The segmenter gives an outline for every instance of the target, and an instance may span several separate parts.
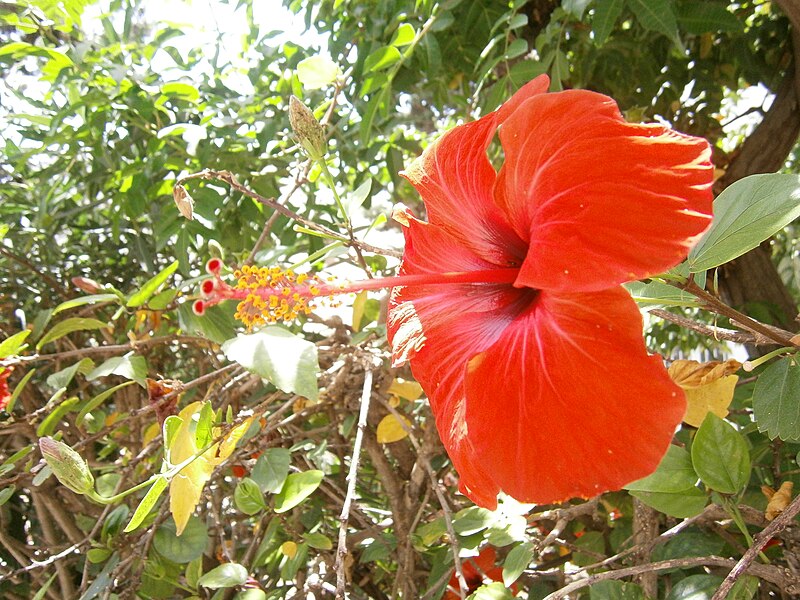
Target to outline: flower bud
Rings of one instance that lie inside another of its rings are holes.
[[[79,454],[66,444],[48,437],[39,439],[40,450],[47,464],[60,482],[71,490],[79,494],[94,493],[94,478],[87,463]]]
[[[326,142],[324,134],[324,129],[314,116],[312,111],[303,103],[299,99],[292,95],[289,102],[289,117],[292,128],[298,140],[306,151],[310,158],[314,160],[320,160],[325,153],[326,147]]]
[[[173,188],[173,197],[176,205],[180,213],[187,219],[192,220],[193,218],[193,213],[194,201],[185,188],[185,187],[179,184]]]
[[[74,286],[87,293],[91,294],[95,294],[99,293],[103,291],[103,287],[97,282],[89,278],[81,277],[75,277],[71,279]]]

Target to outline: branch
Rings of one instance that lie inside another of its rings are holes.
[[[402,258],[402,253],[398,251],[376,247],[361,241],[351,239],[343,236],[330,229],[304,217],[272,199],[260,195],[238,182],[231,172],[206,169],[206,170],[183,177],[177,181],[175,185],[182,185],[187,181],[191,179],[218,180],[226,183],[237,191],[276,211],[310,229],[330,238],[338,240],[346,244],[353,245],[365,251],[398,258]]]
[[[712,556],[665,560],[653,563],[594,574],[569,584],[545,597],[544,600],[559,600],[566,597],[574,591],[590,586],[602,581],[615,580],[650,572],[655,572],[674,569],[686,569],[699,566],[730,567],[736,565],[735,560]],[[784,570],[772,565],[752,564],[745,570],[759,578],[770,582],[791,593],[798,592],[796,586],[800,583],[797,579],[788,575]]]
[[[715,339],[729,341],[744,344],[770,344],[774,343],[761,336],[757,336],[753,334],[740,332],[708,325],[662,309],[654,309],[648,312],[652,315]]]
[[[360,410],[350,467],[347,478],[348,486],[340,517],[340,524],[337,550],[334,568],[337,574],[336,595],[337,600],[345,598],[346,576],[346,567],[345,558],[347,554],[347,528],[352,500],[355,496],[358,465],[360,460],[361,448],[369,410],[373,379],[373,371],[368,368],[365,373],[360,405]]]
[[[781,514],[770,523],[756,538],[753,544],[735,565],[712,598],[712,600],[723,600],[740,576],[746,571],[752,568],[752,563],[768,542],[778,533],[788,526],[794,518],[800,511],[800,495],[798,495]],[[788,591],[796,594],[800,589],[795,589],[794,592]]]

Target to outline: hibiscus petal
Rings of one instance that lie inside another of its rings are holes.
[[[574,497],[591,497],[608,490],[615,490],[654,471],[664,453],[685,410],[684,394],[670,379],[658,356],[649,356],[642,341],[640,313],[632,299],[622,288],[603,291],[573,294],[541,292],[528,311],[515,320],[492,347],[468,361],[466,382],[466,428],[477,458],[498,487],[521,502],[541,503],[559,502]],[[486,482],[466,480],[465,485],[476,490]]]
[[[657,125],[626,124],[612,98],[591,92],[576,90],[536,96],[525,101],[506,120],[499,132],[506,158],[495,187],[495,201],[520,238],[530,242],[517,284],[542,289],[570,291],[595,291],[665,271],[682,260],[697,237],[707,228],[711,220],[713,170],[708,143],[703,139],[682,135]]]
[[[524,86],[499,109],[476,121],[453,128],[425,150],[402,174],[419,192],[425,203],[429,222],[447,229],[458,241],[459,245],[469,248],[496,265],[518,265],[524,257],[526,245],[495,207],[491,197],[497,175],[487,156],[486,151],[494,136],[498,125],[528,99],[545,92],[549,83],[547,76],[535,79]]]
[[[440,436],[454,465],[464,481],[478,482],[478,489],[462,489],[466,494],[484,506],[495,506],[498,490],[477,459],[470,441],[466,436],[464,394],[465,367],[470,358],[493,346],[508,325],[527,308],[536,292],[528,289],[516,289],[509,285],[485,284],[454,284],[394,288],[390,302],[387,332],[395,366],[409,360],[415,378],[427,392]],[[406,215],[406,232],[407,243],[402,271],[409,274],[423,273],[438,266],[443,270],[460,270],[484,268],[479,257],[455,243],[453,236],[446,229],[410,218]]]

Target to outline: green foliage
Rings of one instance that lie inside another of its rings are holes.
[[[719,266],[736,258],[765,241],[800,216],[800,178],[794,175],[773,174],[769,175],[754,175],[735,182],[718,196],[714,203],[715,222],[690,253],[688,261],[692,272],[700,272]]]
[[[223,34],[208,46],[189,27],[170,22],[138,0],[113,0],[89,23],[86,0],[45,1],[3,5],[0,105],[0,348],[0,416],[0,509],[5,541],[0,550],[0,595],[12,597],[80,597],[134,593],[142,598],[209,597],[230,593],[249,600],[327,594],[342,570],[352,597],[441,597],[454,574],[454,550],[473,556],[491,547],[497,554],[483,581],[470,580],[470,598],[545,597],[567,579],[657,560],[698,560],[659,574],[657,598],[710,598],[727,571],[709,557],[737,560],[763,522],[761,486],[798,482],[797,356],[778,358],[740,385],[726,421],[710,415],[698,430],[683,425],[656,472],[592,503],[575,500],[560,506],[523,506],[503,498],[498,512],[473,506],[459,494],[426,398],[392,398],[386,391],[395,377],[411,380],[411,372],[390,370],[380,300],[358,298],[350,329],[347,309],[246,333],[233,317],[235,302],[209,307],[201,318],[191,310],[208,258],[221,257],[227,264],[357,270],[360,278],[395,273],[400,249],[390,205],[401,201],[423,215],[420,199],[398,173],[446,128],[494,109],[524,83],[545,72],[554,88],[588,88],[612,95],[629,120],[661,120],[713,143],[717,165],[724,169],[749,130],[739,123],[741,90],[761,84],[775,91],[793,62],[790,28],[777,3],[710,0],[417,1],[283,2],[316,36],[308,47],[264,26],[263,6],[249,0],[214,5],[243,27],[234,44]],[[755,246],[770,244],[790,297],[799,298],[797,174],[759,174],[730,185],[716,200],[714,224],[679,269],[626,287],[644,308],[666,307],[710,327],[736,328],[735,320],[721,319],[684,288],[689,275],[715,295],[728,263]],[[181,536],[170,514],[169,487],[180,477],[169,460],[178,439],[200,450],[218,443],[218,454],[186,459],[207,466],[208,480]],[[102,496],[89,500],[58,484],[35,449],[43,435],[72,447]],[[668,358],[730,351],[720,340],[673,325],[651,324],[647,340]],[[307,162],[287,114],[292,94],[325,126],[325,164]],[[372,368],[376,382],[353,494],[348,479],[365,368]],[[376,442],[375,427],[394,405],[407,418],[412,435],[388,445]],[[588,599],[645,598],[642,586],[608,579],[582,590]],[[787,594],[772,581],[741,576],[729,598]],[[654,509],[659,534],[642,556],[636,540],[642,503]],[[336,567],[343,503],[350,499],[344,565]],[[770,549],[768,569],[794,564],[786,543]],[[203,399],[196,413],[182,420],[177,411]],[[196,176],[206,169],[231,173],[231,179]],[[388,251],[354,250],[364,238]],[[173,191],[180,180],[185,194],[177,199],[190,218],[178,211]]]

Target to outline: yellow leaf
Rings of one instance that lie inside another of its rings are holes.
[[[382,444],[386,444],[398,441],[407,437],[408,433],[401,422],[392,414],[388,414],[380,422],[377,427],[376,437],[378,442]],[[402,418],[408,428],[411,424],[410,421],[404,417]]]
[[[170,510],[176,525],[176,534],[181,535],[199,500],[204,486],[210,477],[213,467],[205,458],[205,452],[204,456],[200,456],[184,467],[172,478],[170,485]],[[198,450],[195,443],[195,435],[190,429],[192,422],[192,417],[202,409],[202,402],[194,402],[185,407],[178,415],[182,421],[169,449],[170,462],[175,466],[197,454]]]
[[[142,440],[142,445],[145,446],[151,442],[161,432],[161,428],[158,422],[154,421],[145,429]]]
[[[419,383],[412,381],[408,381],[398,378],[393,381],[393,382],[387,391],[389,394],[393,394],[408,400],[416,400],[422,395],[423,390]]]
[[[762,486],[762,491],[769,500],[765,512],[765,518],[769,521],[774,520],[778,515],[782,513],[792,500],[793,482],[787,481],[782,484],[777,492],[766,486]]]
[[[669,368],[669,373],[672,378],[685,392],[687,403],[687,409],[683,421],[692,426],[699,427],[709,412],[725,419],[728,413],[727,409],[732,400],[738,376],[732,374],[741,367],[741,363],[733,359],[721,362],[700,363],[696,361],[684,360],[675,360]]]
[[[238,442],[247,431],[252,423],[254,416],[251,416],[235,427],[224,437],[219,445],[219,450],[213,456],[212,461],[215,466],[220,464],[226,460],[233,452]],[[217,437],[221,432],[219,428],[214,428],[214,436]],[[216,444],[212,449],[216,449]]]
[[[210,478],[215,467],[229,457],[241,436],[248,430],[252,417],[230,431],[221,443],[214,444],[175,475],[170,484],[170,510],[176,525],[176,534],[181,535],[201,497],[203,488]],[[201,411],[204,402],[195,402],[186,406],[178,415],[182,422],[169,449],[170,462],[175,466],[198,454],[201,449],[196,446],[196,439],[193,424],[193,417]],[[215,428],[214,436],[219,435],[219,428]]]
[[[281,546],[281,552],[290,559],[294,558],[297,552],[297,544],[292,541],[285,541]]]
[[[362,291],[357,294],[353,303],[352,327],[354,332],[360,331],[361,327],[361,322],[363,318],[368,295],[366,291]]]

